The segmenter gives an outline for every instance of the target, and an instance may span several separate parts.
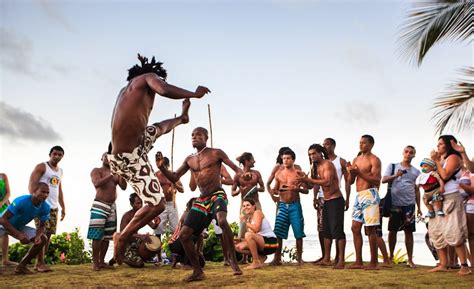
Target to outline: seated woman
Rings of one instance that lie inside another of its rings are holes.
[[[240,217],[241,221],[245,223],[247,230],[245,234],[245,240],[237,244],[236,245],[236,251],[245,254],[252,254],[253,263],[244,269],[257,269],[263,266],[267,255],[273,254],[278,247],[276,235],[274,233],[269,222],[265,217],[261,210],[256,209],[256,202],[252,199],[244,199],[242,205],[242,214]]]

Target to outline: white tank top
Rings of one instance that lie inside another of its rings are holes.
[[[46,168],[45,172],[41,177],[39,181],[39,182],[43,182],[48,184],[49,186],[49,195],[47,199],[46,198],[46,202],[51,208],[52,209],[56,209],[58,206],[59,187],[63,174],[62,168],[58,168],[58,171],[54,171],[49,165],[47,161],[44,164]]]
[[[455,175],[454,174],[455,179],[452,179],[446,182],[444,187],[445,189],[445,193],[442,195],[446,195],[454,193],[459,192],[459,180],[461,176],[462,173],[460,169]],[[447,158],[446,160],[443,164],[443,168],[445,168],[447,163]]]
[[[276,236],[272,229],[269,221],[264,217],[262,220],[261,228],[258,234],[264,237],[270,238],[272,237],[276,237]]]
[[[342,173],[342,168],[340,158],[340,156],[337,156],[332,162],[334,165],[335,166],[338,177],[339,183],[339,187],[341,187]],[[323,197],[324,195],[321,187],[318,195],[319,197]]]
[[[336,169],[338,175],[339,183],[339,187],[341,184],[342,174],[342,170],[340,158],[338,155],[332,162],[334,165]]]

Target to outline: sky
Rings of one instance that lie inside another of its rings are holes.
[[[207,86],[213,92],[200,100],[191,100],[190,123],[175,130],[174,167],[178,167],[193,150],[190,137],[192,129],[198,126],[208,127],[208,103],[211,108],[213,145],[224,150],[232,160],[245,151],[252,152],[256,160],[255,168],[261,172],[265,182],[271,172],[279,147],[290,146],[296,153],[296,163],[308,172],[307,147],[330,136],[337,141],[336,153],[350,161],[357,155],[360,135],[371,134],[375,139],[374,153],[382,160],[382,172],[392,162],[401,161],[403,148],[409,144],[417,147],[417,155],[413,162],[415,166],[436,147],[437,138],[431,118],[433,102],[457,76],[459,68],[473,65],[472,47],[466,43],[439,43],[431,49],[420,67],[412,66],[399,52],[399,30],[411,6],[410,2],[373,1],[55,1],[17,1],[1,0],[0,6],[0,171],[9,175],[12,199],[27,193],[29,177],[36,164],[47,161],[50,147],[60,144],[66,151],[60,166],[64,171],[63,185],[67,215],[58,228],[59,232],[80,228],[82,236],[86,236],[90,209],[95,193],[90,177],[90,170],[101,165],[100,158],[109,143],[111,114],[118,93],[126,84],[127,70],[138,62],[137,53],[162,61],[168,72],[168,83],[193,91],[199,85]],[[149,123],[173,117],[181,112],[181,102],[157,96]],[[316,217],[311,196],[301,196],[308,235],[316,233]],[[159,149],[168,157],[171,150],[171,133],[157,140],[151,156]],[[129,209],[128,196],[132,190],[119,191],[117,203],[119,216]],[[273,204],[265,191],[261,196],[264,212],[270,220],[274,219]],[[469,153],[473,151],[473,133],[469,132],[452,133],[462,140]],[[229,221],[238,221],[239,199],[230,197]],[[181,213],[188,198],[197,195],[187,190],[176,198]],[[346,232],[350,232],[350,214],[346,212]],[[181,178],[186,185],[190,179],[188,174]]]

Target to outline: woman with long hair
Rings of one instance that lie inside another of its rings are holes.
[[[253,259],[251,264],[244,269],[257,269],[263,266],[267,255],[274,254],[278,246],[277,239],[271,227],[270,223],[261,210],[257,209],[254,199],[244,199],[242,213],[240,217],[241,221],[245,223],[247,230],[244,240],[236,245],[236,251],[245,254],[251,254]]]
[[[446,216],[437,216],[429,220],[429,234],[434,246],[437,250],[440,261],[438,266],[430,270],[430,272],[438,272],[447,271],[448,257],[447,251],[448,246],[453,246],[461,262],[461,267],[457,274],[462,275],[466,275],[471,273],[467,262],[465,246],[464,244],[467,238],[467,231],[466,216],[462,197],[459,191],[459,180],[461,175],[462,161],[460,154],[452,147],[451,140],[457,142],[453,135],[443,135],[438,138],[437,151],[431,151],[431,158],[436,164],[439,174],[445,183],[443,197],[443,209]]]

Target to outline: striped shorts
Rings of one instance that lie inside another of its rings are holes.
[[[91,210],[91,214],[87,238],[93,240],[104,240],[108,241],[112,240],[112,236],[116,231],[117,224],[116,207],[115,203],[111,204],[108,204],[98,200],[94,200]]]
[[[295,239],[300,239],[306,236],[304,232],[304,220],[301,205],[299,200],[289,203],[279,202],[276,218],[274,232],[276,236],[282,239],[287,239],[288,237],[289,226],[291,225],[292,227]]]

